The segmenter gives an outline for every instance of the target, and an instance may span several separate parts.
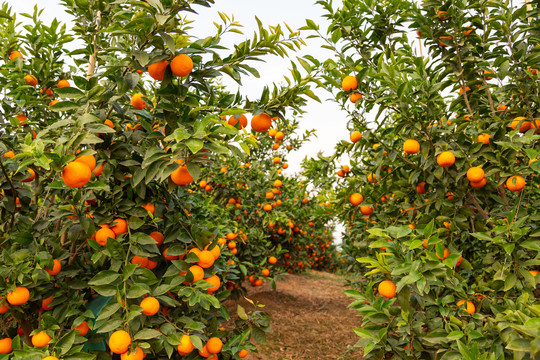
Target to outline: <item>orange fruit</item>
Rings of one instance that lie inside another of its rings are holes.
[[[274,187],[278,188],[282,186],[282,181],[278,179],[276,180],[275,180],[273,184],[274,186]]]
[[[189,335],[184,334],[181,338],[181,342],[178,346],[177,349],[179,353],[181,353],[185,354],[190,353],[194,350],[194,347],[189,336]]]
[[[142,312],[144,315],[151,316],[156,314],[159,310],[160,306],[159,302],[156,298],[152,297],[147,297],[141,301],[140,306],[142,308],[143,308]]]
[[[441,260],[445,260],[448,256],[450,254],[449,250],[445,248],[444,253],[443,251],[443,255],[442,259],[441,256],[440,258],[438,254],[436,254],[440,261]]]
[[[193,68],[193,61],[188,55],[184,54],[180,54],[175,57],[171,62],[171,70],[173,74],[179,77],[184,77],[188,75],[192,72]]]
[[[155,211],[155,205],[151,204],[152,203],[148,203],[144,205],[141,206],[145,209],[153,215],[154,215]]]
[[[374,211],[373,207],[371,206],[362,206],[361,205],[360,210],[363,215],[371,215]]]
[[[460,300],[457,304],[458,307],[466,303],[466,308],[464,309],[467,313],[472,314],[475,312],[475,308],[474,304],[470,301]]]
[[[84,320],[81,324],[74,328],[75,331],[79,331],[80,335],[82,336],[86,336],[89,331],[89,327],[87,322],[85,321]]]
[[[415,154],[419,151],[420,147],[420,145],[417,140],[411,139],[409,139],[405,141],[403,147],[405,153],[410,154]]]
[[[437,15],[441,21],[445,21],[444,20],[448,19],[448,16],[442,14],[447,14],[447,11],[439,10],[437,11]]]
[[[231,240],[228,244],[228,248],[231,249],[237,248],[236,247],[236,242],[232,241]]]
[[[275,164],[279,164],[281,161],[282,160],[278,157],[274,157],[273,162]]]
[[[239,122],[240,122],[239,127],[241,129],[245,128],[247,126],[248,122],[248,120],[245,115],[241,114],[242,115],[234,115],[230,117],[229,116],[228,123],[229,125],[234,126]]]
[[[85,163],[73,161],[65,166],[62,173],[62,178],[64,183],[69,187],[76,188],[80,188],[87,184],[91,177],[92,173],[90,168]]]
[[[156,231],[149,234],[149,236],[153,238],[156,242],[156,245],[159,246],[162,244],[163,244],[164,238],[163,234],[159,232]]]
[[[144,96],[143,94],[137,93],[138,94],[134,94],[131,99],[131,105],[136,109],[141,110],[145,108],[147,106],[146,102],[142,99]]]
[[[31,341],[34,347],[46,347],[52,339],[45,331],[41,331],[32,336]]]
[[[487,178],[483,177],[479,182],[470,182],[471,187],[476,188],[480,188],[484,187],[487,183]]]
[[[4,314],[5,313],[9,310],[9,306],[7,305],[6,301],[2,300],[1,296],[0,298],[0,314]]]
[[[114,124],[111,120],[107,119],[104,122],[104,124],[108,126],[112,129],[114,129]]]
[[[396,286],[392,281],[388,280],[383,280],[378,286],[378,293],[387,298],[392,298],[396,296]]]
[[[359,93],[353,93],[349,96],[349,100],[353,103],[355,103],[359,100],[363,98],[363,95]]]
[[[437,156],[437,163],[442,167],[447,167],[452,166],[455,162],[455,157],[453,153],[449,151],[445,151],[443,152]]]
[[[177,185],[184,186],[190,184],[193,180],[193,178],[189,172],[186,165],[181,166],[171,173],[170,177],[173,182]]]
[[[48,311],[53,309],[54,308],[49,306],[52,302],[54,300],[54,296],[52,296],[47,298],[46,298],[42,300],[41,309],[44,311]]]
[[[217,260],[219,257],[221,253],[221,249],[219,245],[215,245],[211,250],[209,250],[212,255],[213,255],[215,260]],[[209,246],[208,244],[205,248],[205,250],[207,250]]]
[[[350,138],[351,142],[355,143],[359,141],[360,140],[362,136],[361,132],[357,131],[353,131],[350,136]]]
[[[270,270],[269,270],[265,268],[266,269],[264,269],[261,271],[262,275],[266,277],[269,276],[270,272]]]
[[[4,338],[0,340],[0,354],[8,354],[12,352],[13,351],[12,344],[12,339],[10,338]]]
[[[222,341],[218,338],[217,337],[213,337],[209,339],[206,345],[208,351],[212,354],[216,354],[220,352],[223,346],[223,345]]]
[[[353,193],[355,194],[350,195],[349,199],[350,203],[354,206],[357,206],[363,202],[363,197],[362,195],[358,193]]]
[[[30,296],[29,290],[26,287],[20,286],[14,290],[8,293],[6,297],[7,300],[10,305],[23,305],[29,300]]]
[[[423,194],[427,192],[426,182],[422,182],[418,184],[417,183],[416,190],[418,194]]]
[[[56,275],[60,272],[62,267],[60,261],[59,261],[56,259],[54,259],[53,262],[53,269],[45,268],[45,271],[50,275]]]
[[[216,275],[214,275],[204,280],[213,286],[207,289],[208,292],[214,292],[218,290],[221,284],[221,282],[218,276]]]
[[[156,80],[161,81],[163,80],[166,69],[169,64],[169,62],[165,60],[152,64],[148,66],[148,73],[152,78]]]
[[[484,145],[488,145],[490,141],[491,137],[489,134],[479,134],[477,138],[476,142],[483,143]]]
[[[289,165],[286,163],[285,162],[282,166],[283,169],[287,169]]]
[[[248,354],[249,353],[248,350],[244,349],[242,349],[238,354],[239,357],[241,358],[245,358]]]
[[[525,117],[517,117],[512,120],[512,122],[507,126],[515,130],[519,124],[520,128],[519,126],[519,132],[523,133],[527,131],[531,128],[532,125],[529,121],[525,121],[528,119]]]
[[[104,167],[104,163],[101,164],[95,168],[92,172],[96,177],[98,177],[103,173]]]
[[[34,87],[36,86],[38,82],[36,77],[33,75],[27,75],[24,77],[24,81],[29,85]]]
[[[207,358],[211,356],[212,354],[209,353],[206,345],[204,345],[202,350],[200,350],[198,351],[200,356],[205,357],[203,358]]]
[[[117,236],[126,233],[128,229],[128,225],[126,220],[118,218],[118,219],[113,220],[113,224],[114,222],[116,224],[110,227],[110,228],[114,233]]]
[[[60,80],[57,85],[58,88],[69,87],[70,87],[70,84],[68,80],[62,79],[64,80]]]
[[[14,51],[12,52],[11,52],[9,56],[9,60],[12,60],[18,58],[24,59],[23,55],[18,51]]]
[[[467,173],[467,177],[470,182],[480,182],[485,176],[484,170],[482,168],[478,167],[472,167],[468,169]]]
[[[3,158],[13,158],[15,155],[16,154],[12,151],[7,151],[9,152],[4,153]]]
[[[271,211],[273,209],[272,205],[268,204],[266,204],[263,206],[263,210],[266,211]]]
[[[536,277],[538,275],[539,271],[537,270],[529,270],[529,273],[534,277]]]
[[[128,351],[122,354],[121,355],[121,360],[142,360],[145,356],[146,355],[143,351],[138,345],[135,350],[135,352]]]
[[[52,356],[48,356],[42,359],[43,360],[60,360],[56,357]]]
[[[445,39],[448,40],[452,40],[452,37],[450,36],[442,36],[438,38],[441,40]],[[439,45],[442,47],[446,47],[447,46],[443,41],[439,41]],[[462,89],[460,89],[460,94],[462,94]],[[469,89],[470,91],[470,88]]]
[[[268,260],[269,264],[273,264],[272,265],[277,263],[277,258],[273,256],[270,256]]]
[[[189,269],[193,276],[193,282],[195,282],[203,279],[204,277],[204,270],[201,266],[197,265],[192,265]]]
[[[53,101],[49,102],[48,106],[51,107],[60,102],[59,100],[51,100]]]
[[[28,171],[31,174],[28,177],[20,181],[23,182],[31,182],[35,177],[35,173],[33,169],[29,168]]]
[[[285,136],[283,132],[282,131],[278,131],[280,132],[277,132],[275,136],[276,140],[280,140],[284,139],[284,135]]]
[[[514,175],[507,179],[506,183],[507,189],[513,192],[519,192],[523,190],[525,186],[525,182],[524,178],[518,175]]]
[[[167,251],[170,249],[168,248],[163,251],[163,255],[166,260],[170,260],[170,261],[179,259],[179,256],[169,255],[167,255]]]
[[[130,336],[126,331],[122,330],[118,330],[113,333],[110,337],[108,343],[110,349],[113,353],[118,354],[123,354],[127,352],[132,340]]]
[[[349,75],[349,76],[344,77],[341,84],[342,86],[343,91],[348,92],[356,89],[358,86],[357,80],[355,76],[353,76]]]
[[[92,155],[84,155],[86,156],[81,156],[75,159],[74,162],[79,162],[87,165],[90,169],[92,171],[95,169],[96,165],[96,161],[94,156]]]
[[[372,183],[376,183],[378,182],[376,177],[375,174],[371,173],[369,173],[367,178],[368,182]],[[380,175],[379,178],[380,180]]]
[[[19,114],[14,116],[19,120],[19,125],[24,126],[28,125],[27,124],[27,116],[26,116],[23,114]]]
[[[196,263],[201,267],[204,268],[208,268],[212,266],[215,260],[214,255],[209,251],[206,250],[202,251],[198,254],[199,260],[200,261]]]
[[[148,258],[144,257],[141,257],[137,255],[136,255],[132,258],[131,263],[134,264],[140,264],[141,267],[147,267],[148,265]]]
[[[263,113],[253,116],[253,117],[251,121],[251,128],[255,131],[261,133],[268,131],[270,129],[272,122],[271,118],[268,114],[264,113]]]
[[[106,246],[107,244],[107,239],[110,238],[115,239],[116,237],[115,233],[109,228],[107,227],[100,227],[102,228],[95,232],[95,240],[98,244],[102,246]]]

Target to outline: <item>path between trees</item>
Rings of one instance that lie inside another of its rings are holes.
[[[250,288],[246,298],[267,305],[263,310],[268,312],[272,319],[271,323],[272,331],[269,335],[267,343],[263,345],[258,345],[259,354],[251,354],[245,359],[252,360],[268,360],[337,359],[341,360],[362,359],[360,351],[352,347],[359,339],[352,329],[360,327],[360,320],[353,310],[349,310],[347,306],[352,301],[344,293],[344,279],[338,275],[322,272],[312,271],[306,274],[298,275],[289,275],[277,282],[277,289],[273,290],[269,284],[256,288]],[[243,298],[239,303],[247,309],[253,309]],[[232,305],[231,313],[237,312]]]

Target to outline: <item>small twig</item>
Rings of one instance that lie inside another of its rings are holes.
[[[13,184],[13,183],[4,166],[2,159],[0,157],[0,167],[10,186],[11,187],[13,199],[16,205],[17,193],[16,189]],[[12,229],[14,224],[15,215],[16,211],[12,212],[12,217],[10,223],[10,229]]]
[[[97,23],[95,29],[95,34],[94,32],[92,43],[94,48],[94,52],[91,55],[89,59],[89,65],[86,78],[88,80],[94,76],[96,63],[97,61],[97,55],[98,51],[97,46],[97,34],[99,30],[101,22],[101,12],[99,9],[97,12]]]
[[[467,191],[467,195],[477,210],[487,222],[488,221],[490,220],[489,216],[486,211],[482,208],[474,196],[470,191]],[[493,226],[491,225],[493,224],[489,223],[487,224]]]

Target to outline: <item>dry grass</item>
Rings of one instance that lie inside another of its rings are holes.
[[[359,339],[352,329],[359,326],[359,320],[355,312],[346,308],[351,301],[343,292],[343,279],[333,274],[313,271],[303,275],[291,275],[277,283],[277,290],[272,290],[269,284],[256,288],[250,288],[247,297],[252,300],[267,305],[263,310],[267,311],[272,318],[271,324],[273,331],[269,336],[266,344],[258,346],[259,354],[251,354],[245,359],[252,360],[266,360],[337,359],[343,360],[362,359],[361,352],[352,346]],[[235,303],[229,303],[230,313],[235,313]],[[239,303],[248,309],[253,308],[243,300]]]

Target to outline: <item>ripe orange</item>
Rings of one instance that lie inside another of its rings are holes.
[[[204,270],[201,266],[197,265],[192,265],[189,269],[193,276],[193,282],[195,282],[203,279],[204,277]]]
[[[186,165],[181,166],[171,173],[170,177],[173,182],[177,185],[184,186],[190,184],[193,180],[193,178],[189,172]]]
[[[0,314],[4,314],[5,313],[9,310],[9,306],[7,305],[6,301],[2,300],[1,296],[0,298]]]
[[[161,81],[163,80],[166,69],[169,64],[169,62],[165,60],[152,64],[148,66],[148,74],[153,78],[156,80]]]
[[[367,206],[362,206],[361,205],[360,210],[363,215],[370,215],[374,212],[374,208],[371,206]]]
[[[3,158],[13,158],[15,155],[16,154],[12,151],[7,151],[9,152],[4,153]]]
[[[354,206],[357,206],[363,202],[363,196],[359,193],[353,193],[349,198],[350,203]]]
[[[8,354],[12,352],[13,351],[12,344],[12,339],[10,338],[4,338],[0,340],[0,354]]]
[[[356,77],[354,76],[349,75],[349,76],[344,77],[341,84],[342,86],[343,91],[349,92],[350,91],[354,90],[358,87],[358,83]]]
[[[128,351],[122,354],[121,355],[121,360],[142,360],[145,356],[146,355],[143,351],[138,345],[135,350],[135,352]]]
[[[353,131],[350,136],[350,138],[351,142],[355,143],[359,141],[360,140],[362,136],[361,132],[357,131]]]
[[[79,331],[79,332],[81,336],[86,336],[89,331],[89,327],[87,322],[85,321],[84,320],[81,324],[74,328],[74,330]]]
[[[43,360],[60,360],[56,357],[52,356],[48,356],[42,359]]]
[[[507,189],[513,192],[519,192],[523,190],[525,186],[525,182],[524,178],[518,175],[514,175],[507,179],[506,183]]]
[[[266,277],[269,276],[270,272],[270,270],[269,270],[265,268],[266,269],[264,269],[261,271],[262,275]]]
[[[103,173],[104,167],[104,163],[101,164],[95,168],[92,172],[96,177],[98,177]]]
[[[480,188],[484,187],[487,183],[487,178],[483,177],[479,182],[470,182],[471,187],[476,188]]]
[[[49,107],[51,107],[56,104],[60,102],[59,100],[52,100],[49,104],[48,103]]]
[[[485,176],[484,170],[482,168],[478,167],[471,167],[467,172],[467,177],[470,182],[480,182]]]
[[[491,137],[489,134],[479,134],[477,138],[476,142],[483,143],[484,145],[488,145],[490,141]]]
[[[263,206],[263,210],[266,211],[271,211],[273,208],[271,204],[266,204]]]
[[[160,306],[159,302],[156,298],[152,297],[147,297],[141,301],[140,306],[142,308],[143,308],[142,312],[144,315],[151,316],[156,314],[159,310]]]
[[[373,183],[377,183],[378,181],[375,174],[371,173],[369,173],[367,178],[368,182]],[[380,179],[380,176],[379,177]]]
[[[148,203],[144,205],[141,206],[145,209],[153,215],[154,215],[155,211],[155,205],[151,204],[152,203]]]
[[[57,85],[58,88],[69,87],[70,87],[70,84],[68,80],[62,79],[64,80],[60,80]]]
[[[268,260],[269,264],[273,264],[272,265],[277,263],[277,258],[273,256],[270,256]]]
[[[95,232],[95,240],[98,244],[102,246],[106,246],[107,244],[107,239],[110,238],[115,239],[116,237],[115,233],[109,228],[107,227],[100,227],[102,228]]]
[[[213,337],[209,339],[206,345],[208,352],[212,354],[216,354],[220,352],[223,346],[223,344],[221,340],[220,339],[216,337]]]
[[[188,55],[184,54],[180,54],[175,57],[171,62],[171,70],[173,74],[179,77],[184,77],[188,75],[192,72],[193,68],[193,61]]]
[[[538,275],[539,271],[537,270],[529,270],[529,273],[534,277],[536,277]]]
[[[355,103],[359,100],[363,98],[362,94],[358,93],[353,93],[349,96],[349,100],[353,103]]]
[[[241,129],[245,128],[247,126],[248,122],[248,121],[245,115],[241,114],[242,115],[234,115],[230,117],[229,116],[228,123],[229,125],[234,126],[239,122],[240,122],[239,127]]]
[[[239,350],[238,356],[241,358],[245,358],[248,354],[249,353],[248,350],[244,349],[243,348],[240,352]]]
[[[205,346],[204,344],[203,349],[198,351],[200,356],[204,357],[205,358],[211,357],[210,356],[211,354],[209,353],[206,344]]]
[[[474,304],[470,301],[460,300],[457,304],[458,307],[466,303],[466,308],[463,310],[470,314],[472,314],[475,312],[475,308]]]
[[[156,245],[159,246],[162,244],[163,244],[164,238],[163,234],[159,232],[156,231],[149,234],[149,236],[150,236],[156,241]]]
[[[409,139],[405,141],[403,147],[405,153],[410,154],[415,154],[419,151],[420,147],[420,145],[417,140],[411,139]]]
[[[282,131],[278,131],[280,132],[277,132],[275,136],[276,140],[283,140],[285,135],[284,134]]]
[[[436,255],[439,259],[440,260],[445,260],[448,256],[450,254],[449,250],[445,248],[442,259],[437,253]]]
[[[14,290],[7,294],[6,298],[9,304],[12,305],[23,305],[29,300],[30,296],[29,290],[26,287],[20,286]]]
[[[275,180],[273,184],[274,186],[274,187],[278,188],[282,186],[282,181],[278,179],[276,180]]]
[[[116,354],[123,354],[127,352],[132,340],[130,336],[126,331],[122,330],[115,331],[110,337],[108,343],[111,351]]]
[[[179,353],[184,354],[190,353],[194,350],[194,346],[191,341],[189,335],[183,334],[181,338],[181,342],[178,346],[177,349]]]
[[[147,106],[146,102],[142,99],[144,96],[143,94],[137,93],[138,94],[134,94],[131,99],[131,105],[136,109],[141,110],[145,108]]]
[[[31,174],[28,177],[20,181],[23,182],[31,182],[35,177],[35,173],[33,169],[29,168],[28,171]]]
[[[221,284],[221,282],[218,276],[216,275],[214,275],[204,280],[213,286],[207,289],[208,292],[214,292],[218,290]]]
[[[137,255],[136,255],[132,258],[131,263],[134,264],[140,264],[141,267],[147,267],[148,265],[148,258],[144,257],[141,257]]]
[[[95,169],[96,165],[96,161],[94,156],[92,155],[84,155],[86,156],[81,156],[75,159],[74,162],[79,162],[87,165],[90,169],[90,171],[93,171]]]
[[[47,346],[52,339],[45,331],[41,331],[32,336],[31,341],[34,347],[43,347]]]
[[[48,274],[53,276],[58,274],[61,270],[62,267],[60,261],[59,261],[56,259],[54,259],[53,262],[53,269],[45,268],[45,270]]]
[[[263,113],[256,115],[252,118],[251,123],[251,128],[255,131],[261,133],[268,131],[270,129],[272,122],[271,118],[268,114],[264,113]]]
[[[379,284],[378,289],[379,294],[387,298],[392,298],[396,296],[396,286],[392,281],[388,280],[384,280]]]
[[[449,151],[445,151],[443,152],[437,156],[437,163],[442,167],[448,167],[452,166],[455,162],[455,157],[453,153]]]
[[[18,51],[14,51],[12,52],[11,52],[9,56],[9,60],[12,60],[18,58],[24,59],[23,55]]]
[[[420,194],[425,194],[427,191],[426,183],[424,182],[420,182],[422,183],[417,184],[416,189],[417,193]]]
[[[278,157],[274,157],[273,162],[275,164],[279,164],[281,161],[282,160]]]
[[[27,75],[24,77],[24,81],[29,85],[33,87],[35,87],[36,86],[38,82],[36,77],[33,75]]]
[[[525,117],[521,117],[521,116],[513,119],[511,123],[507,126],[515,130],[519,124],[520,128],[519,126],[519,132],[524,133],[528,131],[531,127],[531,122],[527,121],[526,122],[527,118]]]
[[[209,251],[206,250],[202,251],[198,254],[199,260],[200,261],[196,263],[201,267],[204,268],[208,268],[212,266],[215,260],[214,255]]]
[[[80,188],[87,184],[90,179],[92,174],[90,169],[85,163],[73,161],[65,166],[62,173],[62,178],[66,186],[74,188]]]
[[[24,126],[28,125],[27,124],[27,120],[28,120],[26,115],[22,114],[19,114],[14,116],[19,120],[19,125]]]
[[[114,222],[116,224],[110,227],[110,228],[114,233],[117,236],[126,233],[128,229],[128,225],[126,220],[118,218],[118,219],[113,220],[113,224]]]

